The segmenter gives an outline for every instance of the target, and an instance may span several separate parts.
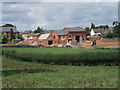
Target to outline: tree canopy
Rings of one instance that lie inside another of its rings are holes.
[[[91,29],[95,29],[95,24],[91,23]]]
[[[90,34],[90,28],[88,27],[85,28],[86,34],[88,37]]]
[[[4,33],[3,31],[2,34],[2,44],[6,44],[8,42],[8,38]]]
[[[120,39],[120,22],[115,21],[114,23],[113,21],[113,32],[115,35],[115,37],[119,37]]]
[[[11,42],[14,38],[15,40],[15,36],[12,29],[11,28],[10,36],[10,40]]]
[[[34,31],[34,33],[39,33],[44,32],[43,28],[38,27],[37,30]]]
[[[8,24],[2,25],[2,27],[14,27],[14,25],[10,24],[6,23]]]

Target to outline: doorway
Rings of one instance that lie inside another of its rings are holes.
[[[76,36],[75,40],[78,42],[80,42],[80,36]]]
[[[52,45],[53,43],[53,41],[51,39],[49,42],[48,40],[48,45]]]

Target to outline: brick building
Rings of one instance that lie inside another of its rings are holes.
[[[5,35],[9,38],[10,38],[10,34],[11,30],[12,30],[15,36],[16,39],[19,32],[17,30],[16,26],[13,27],[0,27],[0,32],[4,32]]]
[[[59,44],[69,45],[74,44],[79,44],[84,41],[86,41],[86,32],[83,28],[79,27],[67,27],[63,28],[63,30],[60,30],[56,31],[58,35],[59,39]]]
[[[58,36],[56,32],[56,31],[53,30],[49,33],[47,33],[41,34],[39,38],[38,39],[38,44],[44,45],[45,46],[54,45],[58,45]]]
[[[60,44],[65,45],[72,45],[77,44],[75,45],[82,43],[80,42],[86,41],[86,32],[83,28],[77,27],[71,27],[67,28],[63,28],[63,30],[52,30],[42,33],[38,33],[34,34],[27,39],[27,40],[30,44],[37,45],[41,45],[48,46],[53,45],[53,46],[55,45],[56,46]]]
[[[34,34],[35,33],[31,30],[27,30],[23,32],[22,35],[23,39],[26,40]]]

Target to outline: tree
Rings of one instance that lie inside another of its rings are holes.
[[[17,39],[20,39],[22,42],[24,40],[21,34],[17,34]]]
[[[17,39],[20,39],[22,42],[24,40],[21,34],[17,34]]]
[[[119,37],[120,39],[120,22],[115,21],[114,23],[113,21],[113,32],[115,36],[115,37]]]
[[[91,29],[95,29],[95,24],[91,23]]]
[[[106,29],[109,29],[109,27],[110,26],[106,25]]]
[[[98,27],[98,28],[102,29],[106,30],[104,29],[109,29],[109,26],[107,25],[101,25],[99,26]]]
[[[85,29],[86,33],[87,31],[86,35],[89,36],[90,34],[90,29],[91,28],[87,27]]]
[[[114,21],[113,24],[113,26],[117,26],[118,25],[118,21]]]
[[[6,44],[8,42],[8,38],[7,37],[4,33],[3,31],[2,36],[2,44]]]
[[[38,27],[37,30],[34,31],[34,33],[40,33],[45,31],[41,28],[39,27]]]
[[[110,32],[106,35],[106,38],[113,38],[114,37],[114,33]]]
[[[8,24],[2,25],[2,27],[14,27],[14,25],[10,24],[6,23]]]
[[[96,26],[95,29],[105,29],[103,30],[108,29],[109,29],[109,26],[107,25],[99,25],[101,26]]]
[[[15,36],[13,32],[13,29],[11,29],[10,36],[10,40],[11,42],[14,38],[15,40]]]

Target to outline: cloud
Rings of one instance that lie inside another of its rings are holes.
[[[110,3],[86,2],[79,2],[81,3],[75,2],[64,3],[62,2],[38,2],[40,3],[34,2],[5,2],[3,3],[2,4],[2,16],[3,14],[2,20],[3,24],[8,23],[8,22],[17,25],[18,29],[22,31],[23,30],[31,29],[34,30],[39,26],[44,28],[47,29],[62,29],[63,27],[70,26],[80,26],[84,27],[89,26],[92,22],[99,25],[100,24],[109,24],[109,26],[112,22],[117,20],[117,3]]]
[[[118,2],[120,0],[18,0],[20,1],[16,0],[2,0],[2,2]]]

